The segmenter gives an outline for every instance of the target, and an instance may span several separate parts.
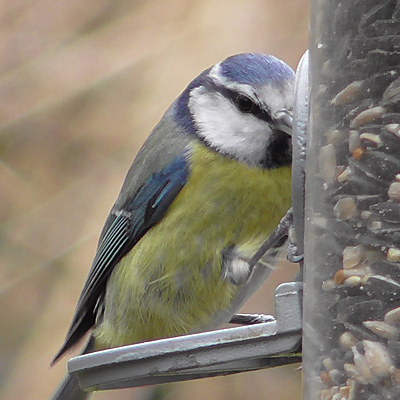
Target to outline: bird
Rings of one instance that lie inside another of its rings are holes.
[[[146,140],[136,156],[102,230],[95,255],[64,342],[52,361],[52,365],[89,332],[89,339],[82,353],[213,329],[230,320],[246,300],[261,284],[273,267],[272,258],[263,259],[252,268],[248,265],[251,257],[272,232],[291,204],[291,136],[294,72],[287,64],[272,55],[257,53],[241,53],[229,57],[205,70],[193,79],[167,110]],[[76,378],[67,375],[51,399],[84,399],[87,394],[78,388]]]

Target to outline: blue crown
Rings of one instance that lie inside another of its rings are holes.
[[[294,72],[290,67],[275,57],[270,55],[266,55],[253,53],[244,53],[229,57],[220,63],[220,75],[234,82],[256,86],[262,86],[268,83],[274,86],[281,86],[285,81],[294,79]]]

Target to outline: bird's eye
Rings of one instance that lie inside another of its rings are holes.
[[[236,105],[241,112],[247,113],[251,112],[254,108],[255,105],[254,104],[252,100],[246,96],[240,94],[236,97],[235,101]]]

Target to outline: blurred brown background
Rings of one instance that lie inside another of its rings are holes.
[[[65,358],[50,370],[49,363],[62,342],[94,253],[98,236],[110,208],[117,195],[126,172],[141,144],[168,106],[192,78],[209,66],[234,53],[254,51],[275,54],[294,68],[307,46],[308,26],[308,0],[202,0],[198,1],[170,0],[63,0],[0,0],[0,330],[0,399],[47,399],[65,372]],[[173,385],[171,398],[176,399],[261,399],[280,400],[300,398],[300,373],[297,365],[271,370]],[[294,271],[294,266],[281,265],[246,307],[249,312],[272,312],[272,290],[278,283],[290,279]],[[145,399],[148,388],[96,394],[94,399]]]

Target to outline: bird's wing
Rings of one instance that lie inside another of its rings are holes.
[[[151,227],[161,220],[166,211],[187,181],[189,165],[184,151],[158,172],[150,175],[138,189],[129,196],[125,196],[123,204],[113,208],[105,224],[92,265],[80,296],[75,313],[63,345],[54,358],[53,363],[66,351],[80,340],[85,333],[94,325],[97,313],[100,309],[104,294],[107,281],[114,267],[132,248]]]

